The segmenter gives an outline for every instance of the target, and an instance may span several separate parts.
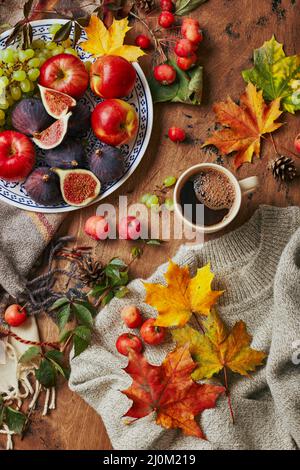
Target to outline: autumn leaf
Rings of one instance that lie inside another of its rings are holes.
[[[120,56],[131,62],[137,61],[139,57],[140,57],[146,54],[138,47],[124,44],[126,33],[131,29],[128,24],[128,18],[126,18],[119,20],[114,19],[112,25],[107,29],[103,22],[96,16],[92,14],[89,25],[85,29],[88,39],[80,44],[81,48],[96,57],[106,55],[113,55]]]
[[[224,392],[224,387],[207,384],[197,384],[191,378],[191,374],[195,367],[189,351],[188,344],[168,354],[160,367],[149,364],[142,354],[131,351],[129,355],[129,364],[124,370],[133,378],[133,384],[123,393],[134,402],[125,416],[138,419],[142,418],[156,411],[156,423],[167,429],[180,429],[187,435],[205,439],[203,432],[194,418],[206,409],[214,408],[219,395]]]
[[[211,285],[214,275],[210,269],[210,264],[198,269],[195,277],[191,279],[188,266],[180,267],[172,261],[170,261],[168,269],[165,275],[167,286],[159,284],[144,283],[146,291],[146,303],[157,309],[158,315],[155,325],[163,327],[178,326],[184,326],[189,320],[192,314],[195,313],[202,315],[208,315],[212,306],[215,304],[218,298],[224,291],[215,291],[211,290]]]
[[[213,133],[213,134],[202,146],[213,145],[219,149],[224,154],[229,154],[233,152],[237,152],[234,160],[236,169],[246,162],[252,162],[253,155],[260,156],[260,142],[261,138],[264,134],[273,132],[282,126],[282,123],[275,123],[282,113],[280,110],[280,98],[273,101],[268,105],[264,101],[262,91],[258,91],[254,85],[249,83],[244,94],[240,97],[240,105],[236,104],[229,96],[226,101],[214,104],[214,110],[218,123],[222,124],[224,128]]]
[[[251,348],[250,346],[252,338],[247,331],[245,323],[241,320],[235,324],[231,331],[228,331],[221,319],[214,309],[209,316],[203,322],[205,335],[188,326],[172,331],[173,338],[180,347],[189,343],[190,352],[198,367],[193,372],[191,377],[195,380],[208,379],[221,371],[225,368],[229,369],[244,376],[249,376],[249,372],[254,371],[257,366],[261,365],[266,355],[265,353]]]
[[[286,55],[283,49],[283,45],[276,41],[274,35],[270,40],[265,42],[262,47],[254,51],[254,67],[248,70],[242,72],[243,77],[246,82],[251,82],[263,91],[264,98],[269,101],[280,98],[284,110],[294,114],[296,110],[300,110],[300,54],[289,56]]]

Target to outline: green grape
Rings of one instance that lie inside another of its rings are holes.
[[[52,50],[52,55],[54,56],[60,54],[64,52],[64,48],[61,46],[57,46],[56,48]]]
[[[24,81],[26,78],[26,72],[23,70],[18,70],[14,72],[12,77],[13,79],[14,80],[20,82]]]
[[[28,66],[31,68],[36,68],[40,66],[40,62],[39,58],[36,57],[31,59],[28,62]]]
[[[163,183],[165,187],[170,187],[175,185],[177,181],[177,178],[173,176],[170,176],[166,178],[165,179]]]
[[[5,121],[5,112],[2,110],[0,110],[0,121]]]
[[[167,210],[172,211],[174,210],[174,203],[172,199],[168,198],[167,198],[164,203],[165,206]]]
[[[8,63],[14,63],[15,61],[15,54],[13,49],[8,48],[3,51],[2,58],[3,62]]]
[[[32,81],[30,81],[30,91],[33,91],[35,89],[36,85],[36,83]]]
[[[152,195],[147,199],[146,204],[146,205],[148,208],[152,208],[150,207],[155,206],[159,204],[159,199],[156,195]]]
[[[75,49],[71,48],[66,48],[64,52],[67,54],[71,54],[72,55],[77,56],[77,51]]]
[[[35,49],[43,49],[45,46],[45,42],[41,39],[37,39],[32,42],[32,48]]]
[[[88,72],[90,71],[92,64],[92,62],[91,61],[88,61],[84,62],[85,67]]]
[[[35,55],[35,51],[32,49],[27,49],[23,52],[25,52],[27,60],[28,60],[32,59]]]
[[[19,86],[14,86],[10,88],[10,92],[13,99],[16,101],[20,100],[22,96],[22,94],[21,90]]]
[[[3,110],[7,110],[9,107],[9,103],[7,99],[5,98],[1,98],[0,96],[0,109]]]
[[[62,27],[62,25],[57,23],[54,24],[53,23],[49,29],[50,34],[52,34],[54,36]]]
[[[27,73],[29,80],[34,81],[36,81],[40,75],[40,73],[39,69],[35,68],[31,69],[27,72]]]
[[[3,69],[0,68],[0,76],[1,78],[4,73]]]
[[[21,88],[24,93],[28,93],[31,89],[31,85],[29,80],[27,79],[26,79],[20,83]]]
[[[45,62],[47,60],[47,56],[46,58],[43,54],[39,54],[38,57],[38,58],[40,62],[40,66],[42,66]]]
[[[57,46],[58,45],[54,42],[47,42],[46,45],[46,49],[51,50],[55,49]]]
[[[9,80],[6,76],[2,76],[1,78],[0,76],[0,88],[6,88],[4,87],[8,86],[9,82]]]
[[[140,200],[141,203],[146,204],[149,198],[153,196],[149,193],[147,193],[143,195]]]
[[[9,106],[12,106],[14,104],[14,100],[11,94],[7,94],[6,98],[9,104]]]
[[[22,64],[23,63],[27,60],[27,56],[25,52],[26,51],[21,50],[18,52],[19,60]]]

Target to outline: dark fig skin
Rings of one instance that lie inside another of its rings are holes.
[[[68,136],[75,137],[81,137],[90,129],[91,125],[90,121],[91,117],[91,113],[88,107],[79,102],[72,110],[72,115],[70,118],[68,126]]]
[[[76,140],[70,138],[66,138],[61,145],[53,149],[46,151],[45,157],[45,161],[48,166],[57,168],[66,169],[70,169],[83,168],[85,165],[85,153],[84,148],[80,142]]]
[[[106,145],[102,148],[97,150],[90,156],[89,161],[89,167],[90,169],[100,181],[103,184],[107,184],[119,178],[121,178],[124,173],[125,166],[123,157],[120,149]]]
[[[27,193],[35,202],[41,205],[48,206],[53,206],[62,203],[63,201],[62,195],[60,189],[59,179],[57,175],[48,168],[42,167],[43,168],[38,168],[31,173],[27,179],[24,186]]]
[[[50,116],[49,116],[40,100],[35,98],[30,98],[28,99],[24,99],[17,103],[12,112],[12,125],[14,129],[28,136],[32,136],[36,133],[38,133],[44,130],[50,126],[55,120]]]

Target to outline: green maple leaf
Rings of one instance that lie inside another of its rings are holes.
[[[251,82],[259,88],[263,90],[264,98],[271,101],[277,98],[281,98],[281,103],[285,111],[289,112],[293,114],[300,109],[300,54],[287,57],[283,49],[283,45],[277,42],[274,36],[270,40],[265,42],[262,47],[254,51],[254,67],[242,72],[243,77],[246,82]]]

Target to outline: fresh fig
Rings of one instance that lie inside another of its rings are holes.
[[[91,113],[88,107],[83,104],[84,103],[79,102],[76,107],[72,109],[72,115],[69,121],[68,128],[68,135],[75,137],[81,137],[90,129],[91,125],[90,121]]]
[[[59,119],[67,114],[72,107],[73,109],[76,105],[76,100],[70,96],[55,90],[38,85],[40,92],[43,104],[48,114],[55,119]]]
[[[95,152],[90,156],[89,161],[89,167],[91,171],[95,174],[102,184],[106,184],[120,178],[124,173],[125,169],[124,160],[120,149],[106,145],[103,148],[95,150]]]
[[[46,152],[45,157],[45,163],[51,167],[55,167],[63,169],[74,169],[83,167],[85,162],[85,154],[84,149],[81,143],[77,140],[66,138],[61,145],[57,147]]]
[[[53,123],[53,119],[49,116],[44,107],[42,102],[38,99],[34,98],[30,98],[28,99],[24,99],[16,104],[12,112],[12,125],[14,129],[28,136],[31,136],[35,134],[43,131],[47,128]]]
[[[101,184],[97,177],[91,172],[87,170],[66,170],[55,168],[53,169],[60,178],[60,186],[63,197],[66,203],[70,205],[79,207],[87,205],[97,198],[101,189]]]
[[[54,206],[63,202],[59,184],[59,179],[57,175],[52,171],[48,168],[41,167],[43,168],[38,168],[31,173],[27,179],[24,185],[26,191],[29,196],[37,203],[41,205],[48,206]]]
[[[42,149],[48,150],[59,146],[62,142],[67,132],[69,119],[72,113],[70,111],[67,115],[56,121],[49,127],[43,131],[39,133],[34,134],[33,141],[36,145]]]

